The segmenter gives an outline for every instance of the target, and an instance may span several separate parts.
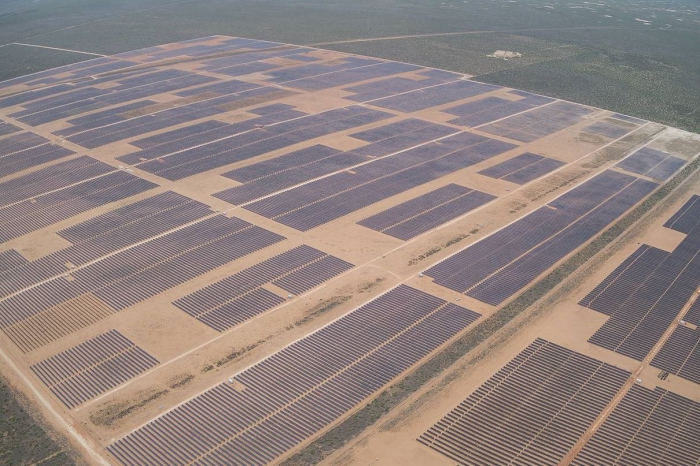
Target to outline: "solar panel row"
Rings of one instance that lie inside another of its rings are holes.
[[[114,329],[31,366],[31,368],[43,383],[70,409],[75,407],[121,384],[158,364],[156,359]]]
[[[700,385],[700,330],[696,329],[692,329],[683,325],[678,325],[674,330],[671,336],[664,344],[651,363],[652,365],[668,372],[696,383]]]
[[[148,138],[148,142],[151,147],[117,158],[120,161],[130,164],[136,164],[186,150],[192,149],[196,150],[197,146],[211,143],[220,139],[228,138],[267,125],[279,123],[302,117],[308,114],[292,110],[286,110],[280,112],[254,118],[241,122],[232,124],[226,124],[215,121],[209,121],[171,131]],[[156,141],[164,141],[159,144],[155,144]]]
[[[284,45],[279,43],[239,38],[235,38],[218,44],[200,44],[174,48],[170,49],[154,50],[143,53],[143,51],[137,55],[148,55],[149,59],[144,61],[150,62],[180,57],[201,57],[212,54],[237,51],[238,50],[250,50],[271,48]]]
[[[212,72],[223,74],[235,75],[246,74],[235,71],[237,68],[244,69],[250,68],[249,73],[253,73],[267,70],[279,67],[279,65],[261,62],[265,60],[278,57],[285,57],[297,60],[300,59],[304,61],[316,61],[320,59],[309,56],[295,56],[307,53],[314,50],[302,47],[292,47],[294,48],[281,49],[269,51],[250,52],[243,54],[239,54],[206,60],[202,60],[203,65],[202,69]],[[256,67],[264,65],[263,69]]]
[[[88,327],[114,314],[114,310],[89,293],[67,301],[52,308],[2,329],[3,333],[24,353],[28,353]]]
[[[343,90],[354,94],[344,98],[357,102],[366,102],[379,99],[393,95],[442,84],[448,81],[454,82],[462,76],[449,73],[447,76],[425,75],[428,78],[419,80],[400,77],[393,77],[376,81],[371,83],[345,88]]]
[[[260,87],[258,84],[237,80],[230,80],[222,82],[218,82],[211,84],[190,89],[175,93],[175,95],[182,97],[187,97],[200,94],[209,93],[224,95],[241,92],[254,89]]]
[[[261,287],[270,283],[295,294],[300,294],[352,268],[350,264],[306,245],[302,245],[266,260],[175,301],[174,305],[193,317],[220,332],[224,331],[272,308],[282,303],[285,300]]]
[[[303,167],[307,167],[322,160],[339,155],[342,151],[318,144],[295,151],[273,158],[232,170],[220,175],[244,184],[259,180],[273,175]]]
[[[284,83],[288,86],[309,91],[316,91],[349,84],[376,78],[390,76],[396,74],[417,70],[421,68],[420,66],[411,65],[394,62],[388,63],[380,63],[339,71],[321,74],[317,76],[309,77],[302,79],[297,79]],[[274,72],[268,74],[272,75]]]
[[[54,131],[53,134],[65,137],[73,135],[89,129],[96,128],[126,120],[125,114],[137,110],[156,104],[156,102],[151,100],[141,100],[133,103],[119,106],[98,112],[92,113],[88,115],[67,120],[72,126],[61,130]]]
[[[360,166],[351,173],[343,172],[304,185],[248,205],[247,209],[301,231],[306,231],[397,194],[480,162],[513,148],[512,145],[468,133],[462,133],[405,151],[397,155]],[[353,153],[363,153],[360,149]]]
[[[237,102],[243,102],[266,95],[274,95],[279,89],[271,87],[258,87],[253,89],[234,94],[203,100],[150,114],[130,119],[105,126],[87,130],[67,137],[72,142],[87,148],[92,149],[108,144],[180,124],[220,114],[226,112],[225,105]]]
[[[0,178],[6,176],[34,167],[75,154],[75,152],[60,146],[52,144],[43,144],[4,156],[0,156]]]
[[[639,125],[646,123],[646,120],[636,118],[621,114],[617,113],[616,113],[611,116],[616,119]]]
[[[114,309],[121,310],[222,265],[283,240],[283,237],[238,219],[217,215],[118,252],[73,272],[71,281],[61,277],[40,284],[0,301],[0,325],[4,328],[43,312],[50,312],[55,307],[86,294],[94,295]]]
[[[281,112],[287,110],[293,110],[296,108],[293,106],[288,104],[278,103],[275,103],[266,105],[247,110],[247,113],[263,116]]]
[[[40,89],[21,92],[6,97],[0,98],[0,108],[6,108],[17,105],[44,97],[75,89],[75,87],[69,84],[63,84]],[[0,85],[4,88],[8,81],[3,81]],[[53,70],[49,70],[47,71],[56,72]]]
[[[22,201],[0,209],[0,240],[4,242],[27,234],[94,208],[127,198],[154,188],[155,184],[122,171],[117,171],[82,182],[27,200]]]
[[[642,285],[670,253],[647,245],[642,245],[587,295],[578,304],[610,316],[614,314],[625,301]]]
[[[660,263],[652,264],[645,270],[629,270],[628,274],[636,273],[643,276],[631,278],[640,285],[631,292],[618,297],[617,309],[612,312],[610,319],[588,340],[594,344],[638,360],[643,360],[681,311],[700,284],[700,224],[669,254]]]
[[[383,62],[375,59],[356,57],[352,56],[339,60],[335,60],[331,62],[316,64],[311,64],[284,69],[268,73],[271,82],[280,83],[288,83],[294,81],[334,72],[348,70],[355,68],[378,64]]]
[[[21,131],[23,129],[9,123],[4,122],[0,122],[0,137],[3,136],[17,132]]]
[[[481,131],[509,138],[518,141],[528,143],[562,130],[575,124],[594,111],[592,108],[566,102],[559,101],[543,107],[527,111],[481,127]]]
[[[528,95],[517,101],[504,99],[499,97],[488,97],[463,104],[443,110],[446,113],[458,116],[458,118],[449,121],[449,123],[471,127],[475,127],[514,115],[555,101],[554,99],[533,95]]]
[[[2,139],[2,143],[0,146],[0,156],[6,156],[21,151],[37,147],[49,142],[49,140],[34,133],[26,132],[24,133],[16,134]]]
[[[53,108],[75,103],[93,97],[105,95],[111,92],[106,89],[101,89],[94,87],[77,87],[79,88],[62,93],[58,96],[54,95],[49,96],[26,103],[21,104],[24,110],[9,114],[12,118],[19,119],[33,113],[51,109]]]
[[[92,95],[74,95],[92,88],[84,88],[66,94],[64,98],[52,105],[56,98],[48,98],[33,104],[33,108],[10,115],[22,122],[31,126],[35,126],[79,115],[109,106],[123,103],[163,93],[170,92],[215,81],[215,78],[191,74],[187,76],[175,78],[147,84],[136,83],[132,86],[120,86]]]
[[[275,174],[270,175],[255,181],[213,194],[218,198],[235,205],[240,205],[279,191],[337,171],[350,168],[360,163],[366,162],[368,158],[351,153],[339,153],[336,155],[330,156],[308,164],[296,167],[292,166]]]
[[[450,103],[499,89],[499,87],[465,80],[454,81],[430,87],[407,92],[371,101],[372,105],[392,110],[404,112],[415,112]]]
[[[450,184],[388,209],[358,222],[358,224],[400,239],[406,240],[415,237],[492,200],[497,197],[478,191],[453,184]]]
[[[61,78],[61,80],[71,80],[91,76],[109,71],[113,71],[137,65],[137,63],[124,60],[120,60],[112,57],[104,57],[84,61],[24,76],[4,81],[0,84],[0,88],[6,88],[18,85],[29,85],[40,84],[58,74],[71,73],[67,78]],[[40,89],[39,92],[44,92],[48,94],[56,92],[55,88],[60,86],[54,86],[48,89]]]
[[[692,306],[690,307],[685,316],[684,319],[687,322],[700,327],[700,300],[696,299]]]
[[[615,166],[633,173],[644,175],[657,180],[666,180],[684,165],[686,161],[682,159],[672,156],[668,153],[644,147],[615,165]]]
[[[519,291],[558,261],[593,237],[658,186],[654,183],[610,171],[606,171],[594,177],[541,208],[458,253],[424,272],[441,285],[496,306]]]
[[[588,126],[582,129],[582,131],[593,134],[601,135],[611,139],[617,139],[631,132],[635,128],[624,127],[611,121],[599,121]]]
[[[575,466],[624,465],[658,464],[663,465],[684,465],[697,464],[700,459],[700,403],[657,387],[651,390],[635,384],[607,419],[596,431],[571,464]]]
[[[20,253],[13,249],[0,252],[0,273],[4,272],[11,269],[22,265],[27,263],[27,261]]]
[[[684,205],[681,209],[672,216],[664,225],[665,227],[687,234],[693,229],[700,220],[700,195],[693,195]]]
[[[141,164],[139,168],[167,179],[174,181],[223,166],[255,157],[266,153],[337,132],[376,122],[393,116],[386,113],[357,106],[353,106],[298,118],[261,129],[245,133],[201,146],[185,150],[161,159]]]
[[[262,465],[271,461],[352,409],[395,377],[458,333],[478,318],[478,314],[406,286],[400,286],[235,376],[235,382],[244,389],[224,383],[209,390],[163,415],[108,447],[108,451],[125,465],[210,463]]]
[[[366,162],[371,157],[381,157],[453,133],[452,129],[420,120],[409,119],[350,135],[371,143],[352,152],[344,153],[321,145],[317,145],[275,158],[221,174],[245,184],[214,194],[219,198],[235,205],[239,205],[316,178]]]
[[[536,466],[559,463],[622,387],[631,373],[541,339],[537,339],[429,430],[419,437],[418,441],[464,465],[516,464]]]
[[[74,244],[80,243],[94,239],[112,232],[127,225],[131,225],[165,211],[183,205],[188,205],[206,207],[205,205],[189,198],[171,191],[163,193],[138,201],[89,219],[64,229],[57,231],[58,235]]]
[[[66,264],[81,266],[106,255],[195,221],[212,214],[211,210],[205,205],[171,192],[167,192],[96,217],[68,229],[57,232],[60,236],[73,241],[73,245],[49,254],[0,275],[0,296],[6,296],[38,282],[67,273],[70,267]]]
[[[480,171],[478,173],[492,178],[501,179],[522,185],[547,174],[567,164],[554,159],[527,152]]]

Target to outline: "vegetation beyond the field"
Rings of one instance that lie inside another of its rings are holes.
[[[0,464],[5,466],[24,465],[49,466],[64,466],[73,465],[74,463],[58,444],[52,440],[19,402],[15,393],[4,382],[0,381]]]
[[[700,61],[696,60],[700,44],[700,13],[697,2],[686,0],[647,0],[641,3],[616,0],[604,4],[571,0],[554,3],[542,0],[524,2],[456,0],[437,2],[429,0],[353,0],[286,1],[262,0],[56,0],[48,2],[0,1],[0,45],[19,42],[104,54],[111,54],[154,45],[216,34],[256,38],[298,44],[327,44],[320,46],[473,74],[477,79],[593,105],[700,133]],[[0,80],[93,56],[12,45],[0,48]],[[522,58],[506,60],[487,57],[498,49],[522,53]],[[392,40],[365,40],[388,37]]]

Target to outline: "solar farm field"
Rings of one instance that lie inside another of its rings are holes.
[[[386,464],[548,463],[587,464],[609,443],[609,431],[589,429],[598,420],[611,429],[626,425],[626,405],[643,402],[653,416],[655,399],[669,401],[693,423],[700,398],[700,305],[692,303],[700,285],[700,206],[696,173],[700,136],[617,113],[476,81],[457,73],[308,47],[226,36],[212,36],[98,58],[0,83],[0,347],[7,370],[56,430],[91,464],[153,465],[318,463],[332,454],[362,464],[383,457]],[[597,256],[590,276],[563,282],[575,288],[544,320],[517,328],[503,350],[466,372],[467,349],[449,364],[434,363],[470,339],[494,336],[501,315],[547,283],[560,267],[609,237],[611,226],[627,223],[629,233]],[[408,417],[403,428],[372,430],[368,442],[355,443],[346,426],[359,414],[408,386],[425,400],[444,392],[436,402],[391,411],[402,399],[391,400],[380,415]],[[440,367],[434,374],[451,383],[402,383],[426,367]],[[305,457],[328,437],[336,443],[314,459]]]

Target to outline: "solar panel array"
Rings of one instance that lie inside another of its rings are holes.
[[[433,142],[355,168],[352,173],[346,172],[338,173],[247,205],[246,209],[301,231],[306,231],[395,195],[483,161],[513,148],[510,144],[466,132],[442,138],[439,142]],[[360,149],[352,152],[370,155]]]
[[[477,83],[472,81],[464,80],[459,80],[438,84],[434,86],[389,96],[377,99],[371,101],[372,105],[391,110],[410,113],[450,103],[496,90],[498,87],[493,85]]]
[[[131,144],[140,147],[144,147],[142,150],[118,157],[117,160],[129,164],[140,166],[144,162],[165,157],[187,150],[194,150],[201,146],[238,135],[263,126],[282,122],[305,116],[305,113],[292,110],[285,110],[233,124],[227,124],[212,120],[170,131],[136,141]]]
[[[76,134],[88,129],[92,129],[126,120],[130,114],[133,115],[135,111],[144,109],[152,106],[158,103],[152,100],[144,99],[132,103],[116,106],[103,111],[93,112],[88,115],[74,118],[66,120],[71,126],[54,132],[55,135],[64,137]]]
[[[352,94],[346,97],[349,100],[357,102],[367,102],[391,96],[397,94],[408,92],[456,81],[462,79],[462,75],[438,70],[430,70],[417,73],[423,78],[418,80],[401,77],[391,77],[365,84],[344,88],[343,90]]]
[[[300,294],[313,288],[341,273],[351,269],[353,265],[308,246],[302,245],[254,265],[173,302],[174,305],[193,317],[214,329],[221,332],[250,319],[284,302],[283,298],[263,287],[267,284],[273,284],[291,293]]]
[[[522,142],[532,142],[543,137],[550,135],[581,122],[585,116],[589,115],[595,111],[591,108],[567,102],[559,101],[537,108],[522,114],[518,114],[480,127],[481,131]]]
[[[452,256],[427,270],[425,274],[433,278],[436,283],[493,305],[498,305],[521,290],[558,261],[596,235],[657,187],[655,183],[608,170],[594,177],[539,209]]]
[[[309,148],[303,149],[269,160],[254,164],[222,174],[226,177],[243,183],[242,185],[213,194],[218,198],[235,205],[240,205],[279,191],[334,172],[350,168],[356,165],[368,161],[368,157],[347,152],[343,152],[321,145],[316,145]]]
[[[454,184],[449,184],[411,200],[404,202],[358,222],[358,224],[403,240],[407,240],[426,232],[493,200],[496,196]]]
[[[127,80],[116,81],[117,86],[106,89],[100,89],[96,87],[83,87],[63,93],[59,96],[52,95],[45,98],[22,104],[24,110],[9,114],[13,118],[30,126],[36,126],[72,117],[76,115],[151,96],[155,94],[176,91],[181,89],[216,81],[216,78],[204,76],[178,70],[165,70],[146,73]]]
[[[22,129],[16,126],[9,123],[4,122],[0,122],[0,137],[3,136],[17,132],[21,131]]]
[[[668,372],[696,383],[700,384],[700,330],[679,325],[674,330],[670,338],[666,341],[661,349],[654,358],[651,364]]]
[[[615,165],[615,166],[630,172],[646,176],[654,179],[663,181],[668,179],[687,162],[684,160],[673,156],[667,153],[646,147],[644,147]]]
[[[139,165],[140,169],[170,180],[177,180],[210,170],[265,154],[272,151],[282,149],[305,141],[309,141],[322,136],[376,122],[391,117],[390,114],[357,106],[353,106],[288,120],[256,131],[252,131],[197,147],[193,149],[186,149]]]
[[[73,151],[50,142],[47,139],[29,132],[16,134],[0,140],[0,177],[7,176],[12,174],[75,154]]]
[[[577,466],[658,464],[663,465],[686,465],[697,464],[700,460],[700,403],[657,387],[653,391],[638,385],[634,385],[607,419],[597,430],[571,464]]]
[[[135,65],[138,63],[119,59],[112,57],[103,57],[84,61],[27,75],[4,81],[0,85],[0,89],[8,88],[13,86],[20,85],[31,86],[39,84],[52,84],[58,81],[67,80],[75,80],[97,74],[124,69]],[[15,105],[26,100],[31,100],[39,95],[46,95],[58,92],[54,87],[43,88],[8,97],[0,101],[0,105],[5,106]],[[74,87],[68,84],[64,85],[56,86],[64,89]],[[68,76],[65,78],[55,78],[58,74]]]
[[[669,252],[646,245],[641,246],[578,303],[586,307],[610,316],[617,312],[621,304],[629,298],[667,257]]]
[[[31,366],[31,368],[40,380],[69,408],[73,408],[123,383],[158,364],[156,359],[114,329],[104,334],[98,336]]]
[[[619,120],[639,125],[646,123],[647,121],[642,119],[636,118],[629,116],[617,113],[613,113],[612,117]]]
[[[667,228],[683,233],[688,234],[696,225],[700,217],[700,195],[694,195],[663,225]]]
[[[610,139],[617,139],[622,137],[632,131],[633,128],[628,127],[617,124],[612,119],[607,121],[602,121],[596,122],[582,129],[582,131],[593,134],[604,136]]]
[[[687,312],[684,317],[685,321],[697,326],[700,327],[700,300],[696,299]]]
[[[645,246],[640,248],[586,297],[580,304],[605,313],[610,316],[603,326],[590,337],[589,342],[638,360],[643,360],[683,309],[700,285],[700,215],[695,220],[696,225],[674,250],[669,253]]]
[[[177,125],[190,122],[204,118],[222,114],[228,111],[231,104],[237,103],[241,107],[251,105],[260,101],[261,96],[266,96],[270,101],[279,98],[281,91],[277,88],[269,86],[254,86],[253,88],[238,92],[234,92],[163,110],[107,125],[85,130],[65,137],[70,141],[89,149],[93,149],[101,146]],[[190,98],[182,98],[186,101]]]
[[[10,249],[0,252],[0,273],[13,268],[23,265],[28,261],[24,258],[21,254],[15,250]]]
[[[61,163],[0,183],[0,241],[6,241],[32,232],[100,206],[130,197],[154,188],[155,184],[100,162],[87,156],[83,156],[66,162]]]
[[[478,314],[412,288],[401,285],[233,377],[245,389],[239,389],[228,383],[220,384],[159,417],[109,446],[108,450],[125,465],[209,463],[260,465],[268,463],[352,409],[402,372],[458,333],[478,318]]]
[[[567,164],[566,163],[550,158],[545,157],[528,152],[522,154],[480,171],[477,173],[493,178],[500,179],[522,185],[541,177]]]
[[[513,464],[539,466],[545,464],[557,464],[570,450],[629,378],[629,372],[538,338],[480,387],[457,407],[421,436],[418,441],[461,464],[472,465]]]
[[[392,123],[349,135],[369,144],[349,152],[343,152],[321,145],[314,146],[228,172],[224,176],[244,184],[215,194],[216,197],[236,205],[240,205],[317,178],[362,164],[373,158],[387,156],[457,132],[451,128],[417,119],[407,119],[396,123]]]
[[[5,333],[21,347],[34,345],[33,340],[25,341],[27,333],[40,332],[45,319],[68,312],[71,319],[80,322],[85,311],[82,301],[97,299],[101,306],[117,312],[223,265],[283,240],[281,236],[236,218],[215,215],[118,251],[101,260],[86,265],[70,273],[71,280],[67,280],[61,276],[21,291],[0,301],[0,325]],[[104,312],[94,318],[105,318]]]
[[[499,97],[487,97],[442,110],[446,113],[458,116],[459,117],[448,121],[449,123],[471,127],[476,127],[542,106],[555,101],[549,98],[527,93],[520,93],[520,100],[510,100]],[[510,95],[518,96],[517,91]]]
[[[36,283],[65,273],[70,268],[65,264],[70,264],[74,267],[81,266],[109,254],[211,215],[212,211],[206,205],[172,192],[165,192],[105,213],[57,232],[57,234],[74,244],[28,263],[22,264],[0,275],[0,296],[4,297]]]
[[[268,72],[269,75],[274,76],[273,81],[281,82],[279,76],[284,76],[284,81],[288,86],[309,91],[321,90],[354,83],[421,69],[419,66],[395,62],[390,63],[380,62],[373,60],[352,57],[344,60],[350,64],[330,65],[309,65],[297,68],[293,79],[289,79],[289,70],[278,72]],[[309,73],[314,76],[306,77]]]

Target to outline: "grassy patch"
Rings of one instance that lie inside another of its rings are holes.
[[[454,237],[449,240],[443,244],[439,246],[434,247],[418,256],[413,258],[409,260],[408,265],[411,266],[416,264],[422,261],[446,248],[458,243],[464,239],[475,233],[479,231],[477,228],[471,230],[469,234],[461,234]]]
[[[113,403],[95,412],[90,415],[90,421],[95,425],[99,426],[112,427],[121,419],[141,409],[156,400],[166,395],[170,392],[167,388],[163,390],[149,390],[142,392],[141,397],[138,401],[126,401]]]
[[[169,387],[172,389],[177,389],[183,387],[191,382],[195,377],[193,374],[181,374],[181,375],[174,377],[172,381],[170,382]]]
[[[296,326],[301,326],[311,321],[317,317],[331,311],[332,310],[352,298],[352,295],[342,295],[340,296],[336,296],[320,303],[315,306],[301,319],[297,320],[294,324]]]
[[[237,359],[246,353],[254,349],[267,341],[268,337],[267,339],[263,339],[258,341],[243,348],[238,349],[231,352],[222,358],[218,360],[214,363],[216,367],[220,367],[224,365],[229,363],[234,360]]]

